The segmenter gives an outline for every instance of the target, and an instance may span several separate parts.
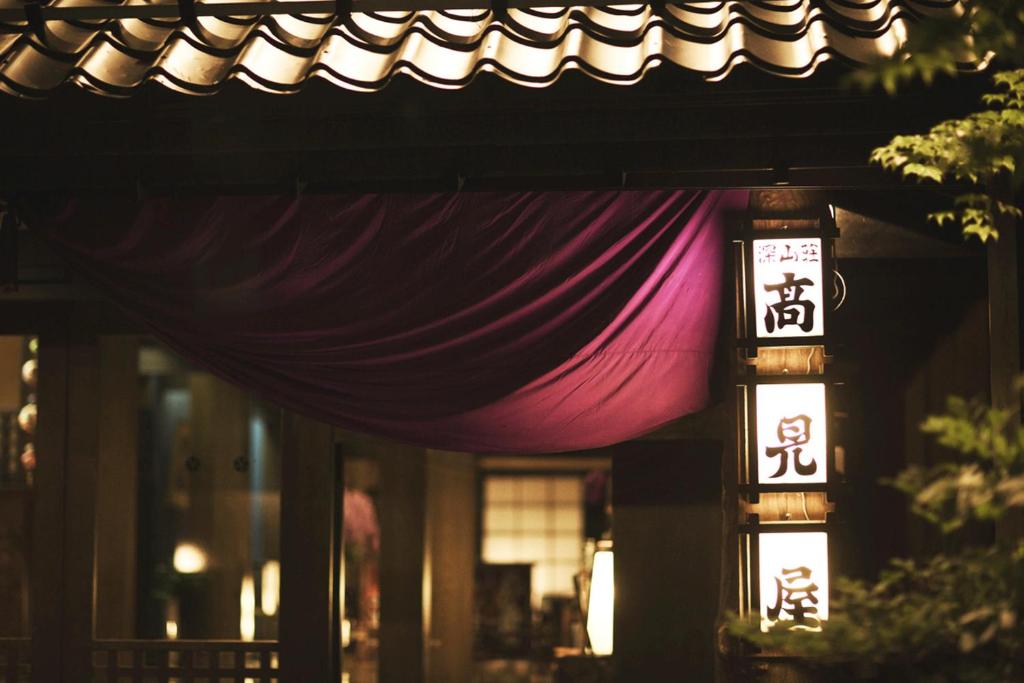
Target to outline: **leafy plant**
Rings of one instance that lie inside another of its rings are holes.
[[[919,78],[930,84],[938,75],[957,76],[959,66],[998,64],[1002,69],[992,77],[999,90],[982,98],[988,109],[957,119],[941,122],[925,134],[896,136],[888,144],[873,151],[870,160],[909,179],[940,183],[949,181],[970,186],[971,190],[958,194],[951,209],[929,215],[938,224],[957,224],[966,236],[974,235],[982,241],[999,238],[998,221],[1003,216],[1019,219],[1024,215],[1013,199],[1024,177],[1024,87],[1024,35],[1024,5],[1017,0],[963,0],[963,14],[933,17],[917,24],[904,45],[893,57],[860,69],[852,78],[864,88],[879,85],[892,95],[902,84]]]
[[[892,483],[911,498],[912,510],[946,532],[956,531],[972,520],[993,521],[1002,517],[1010,507],[1024,507],[1024,431],[1010,429],[1014,416],[1011,411],[991,409],[981,404],[954,397],[948,400],[947,415],[930,417],[922,426],[923,431],[935,435],[940,444],[960,452],[964,456],[955,462],[945,463],[929,468],[917,466],[910,467],[895,478]]]
[[[787,630],[785,621],[763,634],[759,619],[731,618],[730,634],[765,650],[799,657],[804,666],[824,669],[826,681],[869,680],[914,683],[1004,683],[1024,681],[1024,544],[1003,542],[986,548],[969,548],[954,555],[939,555],[925,561],[894,560],[875,582],[840,579],[834,582],[829,619],[821,632]],[[969,187],[955,198],[952,208],[930,216],[940,224],[957,224],[965,235],[997,240],[999,219],[1022,219],[1017,197],[1024,177],[1024,4],[1019,0],[963,0],[961,14],[932,17],[917,24],[906,43],[893,57],[861,69],[853,79],[863,87],[879,86],[891,94],[915,78],[929,84],[941,75],[955,77],[963,64],[998,65],[993,78],[999,90],[982,98],[985,110],[940,123],[924,134],[898,136],[872,154],[872,161],[917,182],[952,182]],[[927,419],[922,428],[959,455],[955,460],[930,467],[911,467],[889,482],[909,497],[912,510],[948,534],[970,523],[1000,521],[1011,509],[1024,507],[1024,432],[1010,412],[955,398],[949,401],[947,414]]]
[[[904,177],[941,183],[950,180],[989,189],[1002,178],[1009,179],[1012,188],[1020,187],[1019,170],[1024,162],[1024,69],[995,73],[994,80],[1006,91],[987,95],[984,100],[992,109],[938,124],[925,135],[898,135],[887,145],[874,150],[870,159],[888,170],[899,171]],[[1006,215],[1019,219],[1024,215],[1018,206],[995,197],[989,192],[965,192],[956,197],[953,208],[931,214],[930,218],[941,225],[949,223],[958,224],[965,235],[975,235],[983,241],[998,237],[997,216]]]
[[[938,555],[926,561],[896,560],[873,582],[838,579],[834,585],[829,620],[820,633],[786,629],[785,621],[763,634],[758,620],[732,619],[730,633],[759,647],[801,657],[807,666],[826,670],[828,681],[859,680],[922,682],[1004,683],[1024,680],[1024,629],[1020,617],[1024,604],[1024,545],[999,545],[988,548],[970,548],[954,556]],[[957,461],[927,468],[915,467],[902,472],[892,483],[911,498],[912,509],[947,533],[960,528],[969,520],[998,520],[1013,508],[1024,507],[1024,429],[1014,424],[1008,411],[991,409],[979,403],[952,398],[946,414],[929,418],[922,427],[942,444],[958,451]]]
[[[897,92],[900,86],[918,79],[930,85],[938,75],[956,76],[959,65],[999,63],[1011,68],[1024,65],[1024,8],[1018,0],[961,0],[962,11],[932,14],[929,18],[915,24],[907,39],[891,57],[861,68],[853,76],[854,82],[865,87],[880,85],[891,94]]]

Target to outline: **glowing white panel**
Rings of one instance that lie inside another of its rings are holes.
[[[822,240],[818,238],[770,239],[753,241],[753,281],[756,333],[758,338],[793,337],[810,337],[824,335],[824,284],[822,254]]]
[[[614,566],[613,551],[603,550],[595,553],[594,558],[588,607],[587,631],[594,655],[611,655],[613,651],[614,591]]]
[[[166,639],[171,640],[176,640],[178,636],[178,625],[176,621],[172,620],[166,620],[165,625],[165,629]]]
[[[757,435],[758,451],[758,484],[800,484],[823,483],[827,481],[827,433],[825,395],[825,385],[820,383],[801,383],[797,384],[761,384],[756,386]]]
[[[782,622],[782,627],[815,631],[820,630],[822,623],[828,619],[829,596],[828,563],[828,541],[826,532],[778,532],[759,534],[759,577],[761,627],[764,632],[777,623]]]
[[[277,611],[279,605],[280,593],[280,563],[275,560],[269,560],[263,564],[261,575],[261,611],[268,616],[273,616]]]
[[[179,628],[178,624],[179,614],[179,605],[177,599],[172,598],[165,603],[165,635],[168,640],[177,640],[179,633]]]
[[[253,641],[255,636],[255,584],[254,579],[251,573],[246,573],[243,577],[240,592],[240,619],[239,624],[241,640],[248,642]]]

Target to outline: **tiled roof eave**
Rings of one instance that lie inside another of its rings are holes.
[[[0,24],[0,90],[21,97],[44,97],[59,87],[78,86],[108,96],[129,96],[151,81],[191,95],[214,94],[232,79],[269,92],[292,94],[317,77],[351,90],[378,91],[401,74],[439,88],[463,88],[485,71],[524,86],[542,87],[553,83],[571,69],[611,84],[634,84],[653,68],[668,62],[712,81],[724,78],[739,64],[748,64],[781,77],[803,77],[811,74],[824,62],[834,60],[857,64],[894,53],[922,15],[961,10],[956,0],[728,0],[666,7],[660,12],[647,5],[510,10],[501,19],[488,11],[428,11],[393,13],[356,13],[336,22],[333,17],[280,15],[258,18],[200,18],[197,25],[186,27],[179,21],[132,19],[101,22],[49,22],[45,41],[24,26]]]

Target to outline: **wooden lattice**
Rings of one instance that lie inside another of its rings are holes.
[[[273,641],[248,642],[230,641],[104,641],[95,642],[93,648],[93,663],[94,683],[278,683],[278,644]]]
[[[30,639],[11,639],[5,638],[0,640],[0,683],[30,683],[31,674],[30,665]]]

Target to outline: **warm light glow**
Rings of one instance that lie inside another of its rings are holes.
[[[828,539],[825,532],[778,532],[759,534],[759,577],[761,628],[765,632],[776,622],[791,622],[790,628],[817,631],[828,617],[829,593]]]
[[[613,651],[614,578],[613,550],[600,550],[595,553],[591,578],[587,623],[587,631],[594,655],[611,655]]]
[[[791,384],[760,384],[756,386],[758,484],[823,483],[827,481],[827,427],[825,397],[825,385],[821,383],[795,383]]]
[[[178,623],[179,615],[179,607],[177,599],[169,599],[165,605],[165,630],[166,638],[170,640],[177,640],[179,633]]]
[[[531,563],[531,604],[540,610],[545,595],[570,595],[574,590],[574,577],[579,568],[578,562],[570,559],[579,557],[583,551],[583,478],[570,475],[545,476],[529,475],[503,476],[487,476],[484,481],[481,556],[485,563]]]
[[[242,580],[240,594],[240,636],[243,641],[253,641],[255,636],[255,589],[253,577],[251,573],[246,573]]]
[[[177,639],[178,635],[178,625],[176,621],[172,620],[166,620],[165,630],[167,639],[172,640]]]
[[[31,389],[35,389],[37,385],[38,373],[38,361],[34,359],[28,359],[23,365],[21,369],[21,376],[24,383]]]
[[[822,256],[822,241],[820,238],[753,240],[753,272],[754,316],[756,323],[756,334],[758,338],[822,336],[824,332],[824,280]]]
[[[35,403],[28,403],[22,407],[18,415],[17,420],[20,427],[26,434],[33,435],[35,434],[37,422],[37,407]]]
[[[273,616],[278,609],[280,593],[280,563],[275,560],[270,560],[264,563],[261,574],[261,609],[264,614],[268,616]]]
[[[348,619],[343,619],[341,626],[341,644],[342,648],[347,648],[351,642],[351,621]]]
[[[179,543],[175,549],[173,557],[173,567],[178,573],[187,574],[193,574],[200,573],[206,570],[208,561],[206,553],[197,545],[190,543]]]

